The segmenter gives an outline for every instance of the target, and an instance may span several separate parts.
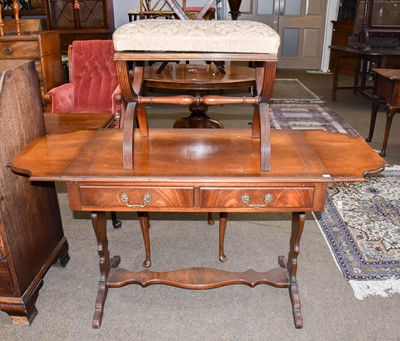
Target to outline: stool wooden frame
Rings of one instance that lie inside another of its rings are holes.
[[[146,113],[144,104],[167,104],[186,105],[203,103],[207,105],[240,104],[254,105],[252,132],[252,139],[260,139],[260,169],[267,172],[270,167],[270,126],[269,103],[272,93],[276,70],[277,56],[272,54],[252,53],[228,53],[172,52],[159,53],[155,52],[141,52],[124,51],[116,53],[114,58],[117,65],[117,71],[123,97],[128,103],[125,117],[123,147],[123,169],[133,169],[134,165],[133,153],[135,121],[137,120],[141,137],[147,137],[149,133]],[[150,96],[143,96],[144,68],[144,61],[150,61],[161,62],[182,60],[219,62],[228,60],[233,61],[246,61],[254,62],[256,69],[256,80],[255,95],[246,97],[218,96],[191,96],[185,95],[154,97]],[[133,72],[129,73],[129,65],[134,62]],[[133,73],[133,82],[131,76]]]

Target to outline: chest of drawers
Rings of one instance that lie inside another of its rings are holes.
[[[0,88],[0,214],[0,310],[6,312],[15,324],[30,324],[37,314],[35,305],[39,290],[43,283],[43,278],[50,266],[60,258],[64,266],[68,260],[68,244],[64,236],[57,198],[54,185],[42,186],[31,186],[28,180],[9,171],[6,166],[10,158],[35,138],[45,134],[44,124],[33,62],[7,60],[0,63],[0,79],[2,80]]]
[[[39,82],[41,98],[43,103],[44,95],[51,89],[64,83],[64,73],[61,58],[59,33],[54,32],[42,31],[37,33],[16,35],[17,34],[11,34],[0,36],[0,60],[34,60]]]

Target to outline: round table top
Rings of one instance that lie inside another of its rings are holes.
[[[214,64],[178,64],[171,62],[158,74],[159,65],[154,65],[145,67],[144,80],[146,87],[169,89],[178,89],[197,90],[228,89],[246,87],[251,87],[255,86],[255,69],[250,67],[233,65],[229,65],[225,66],[225,73],[220,72]]]

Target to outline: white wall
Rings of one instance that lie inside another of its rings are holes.
[[[325,28],[325,35],[323,51],[321,70],[324,72],[327,72],[329,67],[329,59],[330,55],[329,46],[331,44],[332,30],[333,26],[331,22],[332,20],[336,20],[339,7],[340,0],[329,0],[328,3],[327,14],[327,18]]]

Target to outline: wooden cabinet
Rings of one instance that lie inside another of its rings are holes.
[[[340,46],[348,46],[348,39],[352,36],[353,28],[353,21],[333,21],[333,31],[332,36],[331,45]],[[357,68],[357,58],[348,58],[340,61],[339,73],[349,75],[354,75]],[[329,65],[329,68],[333,73],[334,69],[334,59],[331,53]]]
[[[59,32],[60,36],[62,53],[67,54],[69,45],[75,40],[100,39],[111,39],[114,28],[113,0],[46,0],[46,13],[47,23],[49,30],[53,30]]]
[[[39,33],[15,35],[15,34],[0,36],[0,60],[20,59],[27,60],[34,60],[40,87],[41,98],[44,105],[44,95],[51,89],[64,83],[64,73],[61,58],[59,34],[54,32],[43,31]]]
[[[43,283],[43,277],[51,265],[59,259],[63,266],[68,262],[68,244],[64,236],[56,192],[53,183],[31,185],[27,178],[18,176],[10,171],[6,166],[14,155],[21,151],[29,143],[37,137],[44,134],[45,130],[34,62],[5,60],[0,63],[0,77],[1,81],[0,90],[0,188],[0,310],[9,314],[15,324],[30,324],[37,313],[35,305],[39,290]]]
[[[336,21],[332,21],[333,27],[331,45],[342,46],[347,46],[350,38],[353,33],[353,27],[356,11],[357,0],[343,0],[340,1],[337,19]],[[357,67],[357,60],[354,58],[340,60],[339,73],[349,75],[354,75]],[[329,65],[329,69],[333,72],[334,70],[334,60],[331,54]]]
[[[45,15],[45,5],[43,0],[19,0],[19,16],[24,19],[28,17],[41,17]],[[5,1],[1,1],[3,4],[3,17],[13,17],[14,14],[12,8],[12,0]]]

